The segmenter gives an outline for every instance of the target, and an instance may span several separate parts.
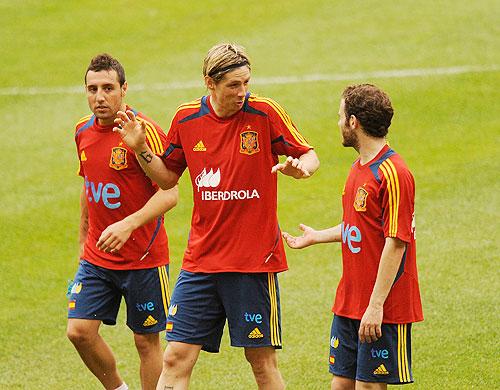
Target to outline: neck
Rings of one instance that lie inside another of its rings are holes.
[[[379,138],[372,137],[366,136],[368,137],[363,137],[359,141],[359,148],[360,162],[362,166],[367,163],[373,159],[387,143],[385,137]]]
[[[210,102],[213,109],[216,115],[220,118],[227,118],[233,115],[239,111],[240,110],[231,111],[225,110],[216,100],[212,94],[210,97]]]

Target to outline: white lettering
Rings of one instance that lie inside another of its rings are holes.
[[[260,199],[260,195],[256,189],[251,190],[241,190],[237,191],[233,190],[229,191],[201,191],[201,199],[204,201],[217,201],[240,200],[244,200],[251,199],[255,198]]]

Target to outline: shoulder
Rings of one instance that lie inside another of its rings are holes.
[[[399,154],[395,152],[389,156],[382,161],[379,166],[379,173],[386,183],[391,184],[391,183],[396,186],[400,186],[404,183],[414,183],[414,179],[412,174],[405,162]]]
[[[262,97],[252,93],[248,97],[247,101],[249,106],[268,115],[287,115],[286,112],[281,105],[274,100],[268,97]]]
[[[90,114],[83,117],[78,120],[75,126],[75,137],[77,137],[81,132],[90,127],[93,125],[95,118],[94,114]]]
[[[146,125],[152,129],[159,130],[161,130],[161,128],[159,124],[141,112],[133,110],[138,120],[146,123]]]
[[[199,98],[192,101],[184,103],[177,107],[176,111],[174,115],[174,120],[180,121],[186,118],[199,112],[203,109],[201,108],[207,104],[204,102],[204,98]]]

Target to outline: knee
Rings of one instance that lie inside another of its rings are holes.
[[[144,356],[157,351],[161,349],[160,340],[159,334],[156,333],[152,334],[134,334],[134,339],[136,348],[140,356]]]
[[[173,342],[168,344],[163,356],[163,364],[164,368],[168,371],[175,370],[180,368],[184,369],[188,371],[193,368],[200,350],[199,346],[192,345]]]
[[[259,383],[259,379],[265,380],[271,373],[278,371],[278,366],[277,357],[274,349],[265,353],[256,349],[247,348],[245,351],[245,355],[246,359],[250,364],[252,368],[253,373]]]
[[[73,324],[68,324],[66,333],[67,337],[76,347],[84,345],[91,344],[95,338],[96,335],[87,328],[82,326],[78,326]]]

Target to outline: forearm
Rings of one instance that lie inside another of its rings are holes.
[[[162,161],[161,158],[154,154],[146,143],[144,146],[135,151],[139,164],[148,177],[150,177],[161,189],[167,190],[175,186],[179,178],[177,174],[167,168]]]
[[[80,198],[80,208],[81,212],[80,215],[79,238],[79,256],[82,257],[84,250],[84,246],[87,238],[89,225],[88,220],[88,210],[86,200],[85,188],[83,188]]]
[[[132,231],[143,225],[164,214],[177,205],[178,199],[178,187],[176,186],[168,190],[158,190],[148,201],[143,207],[134,213],[128,216],[123,220],[130,225]]]
[[[339,223],[339,225],[326,229],[320,230],[316,230],[314,236],[314,240],[313,244],[322,243],[340,242],[341,240],[341,226]]]
[[[317,155],[313,149],[310,149],[309,151],[299,157],[299,159],[303,165],[303,169],[304,167],[309,173],[311,176],[319,167],[320,163],[318,158]]]
[[[376,280],[370,299],[369,306],[376,308],[382,308],[394,282],[397,273],[400,266],[406,245],[404,242],[396,238],[387,237],[382,253],[377,274]]]

